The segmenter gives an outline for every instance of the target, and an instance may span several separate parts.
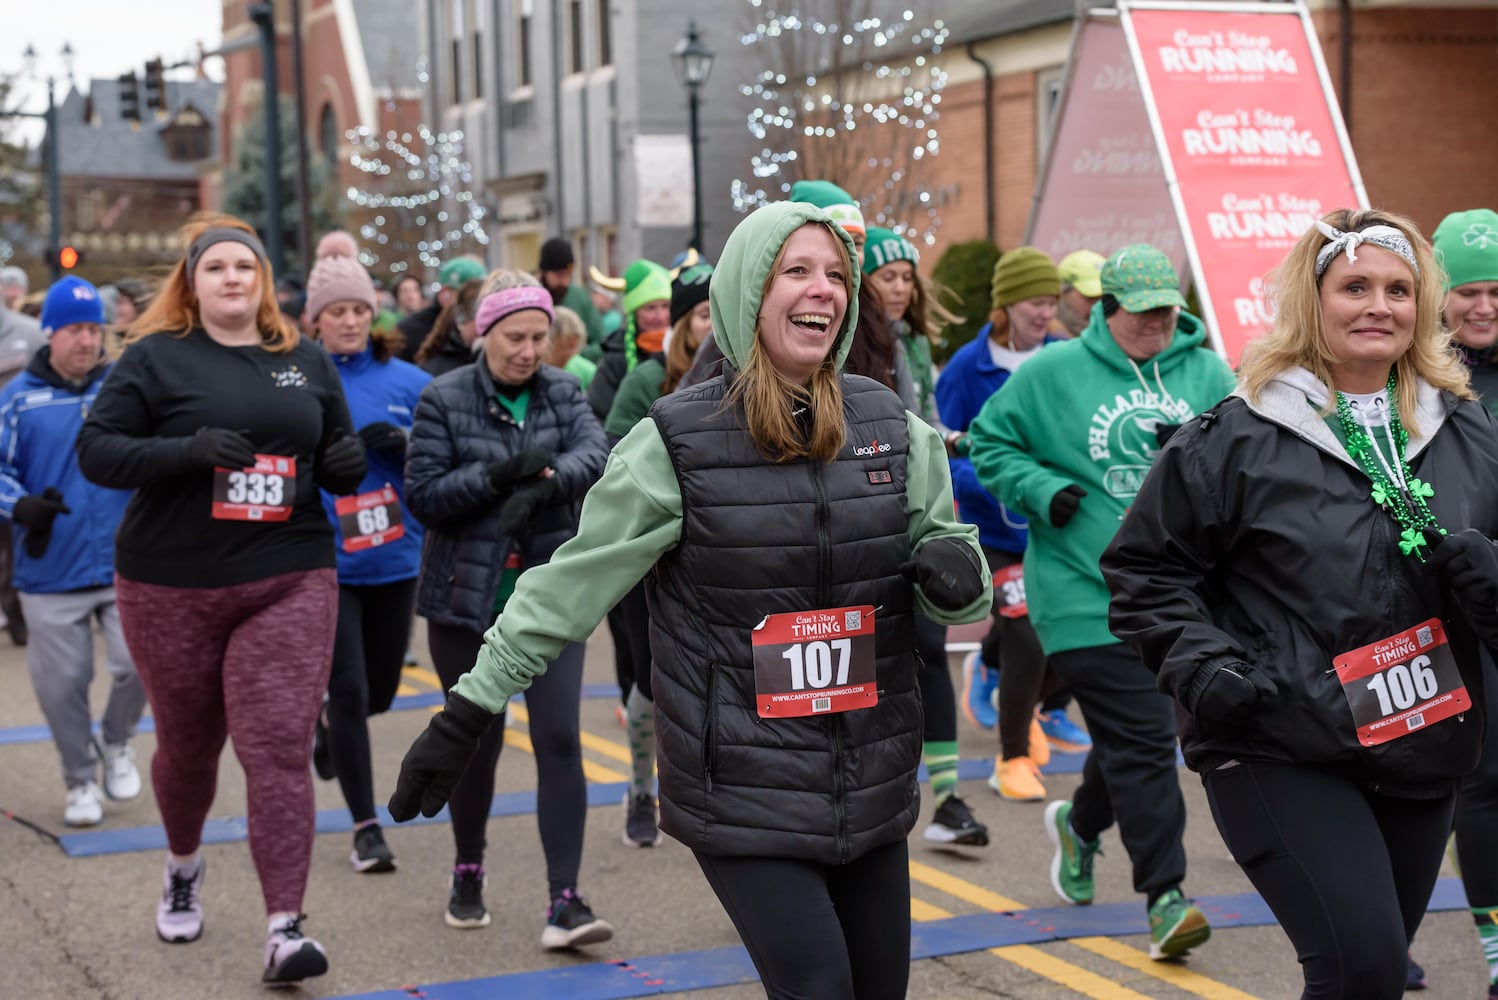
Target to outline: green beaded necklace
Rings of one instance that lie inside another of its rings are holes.
[[[1391,368],[1386,388],[1389,410],[1388,432],[1394,454],[1387,459],[1371,432],[1371,426],[1366,431],[1356,423],[1345,395],[1339,391],[1337,395],[1337,414],[1347,440],[1347,449],[1373,483],[1370,499],[1391,514],[1402,529],[1399,546],[1402,553],[1425,561],[1423,549],[1426,545],[1423,529],[1430,528],[1444,535],[1426,501],[1434,496],[1434,487],[1414,476],[1404,457],[1408,436],[1399,419],[1396,372]]]

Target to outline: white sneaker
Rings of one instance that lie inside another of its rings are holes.
[[[112,800],[127,801],[138,797],[142,789],[140,774],[136,765],[134,748],[128,744],[105,745],[103,756],[103,787],[105,795]]]
[[[200,891],[206,869],[206,859],[200,858],[195,869],[174,868],[169,857],[164,874],[164,888],[157,908],[156,929],[161,940],[170,943],[186,943],[194,941],[202,935],[204,915],[200,900]]]
[[[91,826],[101,823],[103,816],[102,804],[103,799],[99,784],[90,781],[68,789],[64,821],[66,826],[74,827]]]
[[[317,941],[303,936],[299,926],[303,916],[287,920],[268,934],[265,956],[265,968],[262,981],[268,983],[289,983],[324,974],[329,970],[325,951]]]

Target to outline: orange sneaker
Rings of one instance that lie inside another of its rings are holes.
[[[1046,793],[1042,780],[1039,766],[1029,757],[1018,757],[996,762],[995,770],[988,780],[989,786],[1003,798],[1013,801],[1045,801]]]
[[[1051,749],[1049,741],[1042,727],[1038,706],[1030,724],[1028,738],[1028,755],[1037,767],[1043,767],[1051,760]]]

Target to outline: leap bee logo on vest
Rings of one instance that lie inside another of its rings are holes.
[[[888,443],[880,443],[876,439],[866,446],[854,446],[853,451],[856,456],[863,457],[871,457],[891,451],[892,445]]]
[[[1158,430],[1163,425],[1180,424],[1196,415],[1187,402],[1134,388],[1127,395],[1117,394],[1110,403],[1104,403],[1092,416],[1088,432],[1089,457],[1096,462],[1113,462],[1103,471],[1102,482],[1109,495],[1129,501],[1136,495],[1159,449]]]

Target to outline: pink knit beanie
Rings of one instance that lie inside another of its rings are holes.
[[[378,300],[369,274],[354,258],[335,256],[319,259],[314,266],[308,280],[306,304],[306,317],[314,322],[323,309],[335,302],[347,300],[368,303],[372,311],[378,312]]]

